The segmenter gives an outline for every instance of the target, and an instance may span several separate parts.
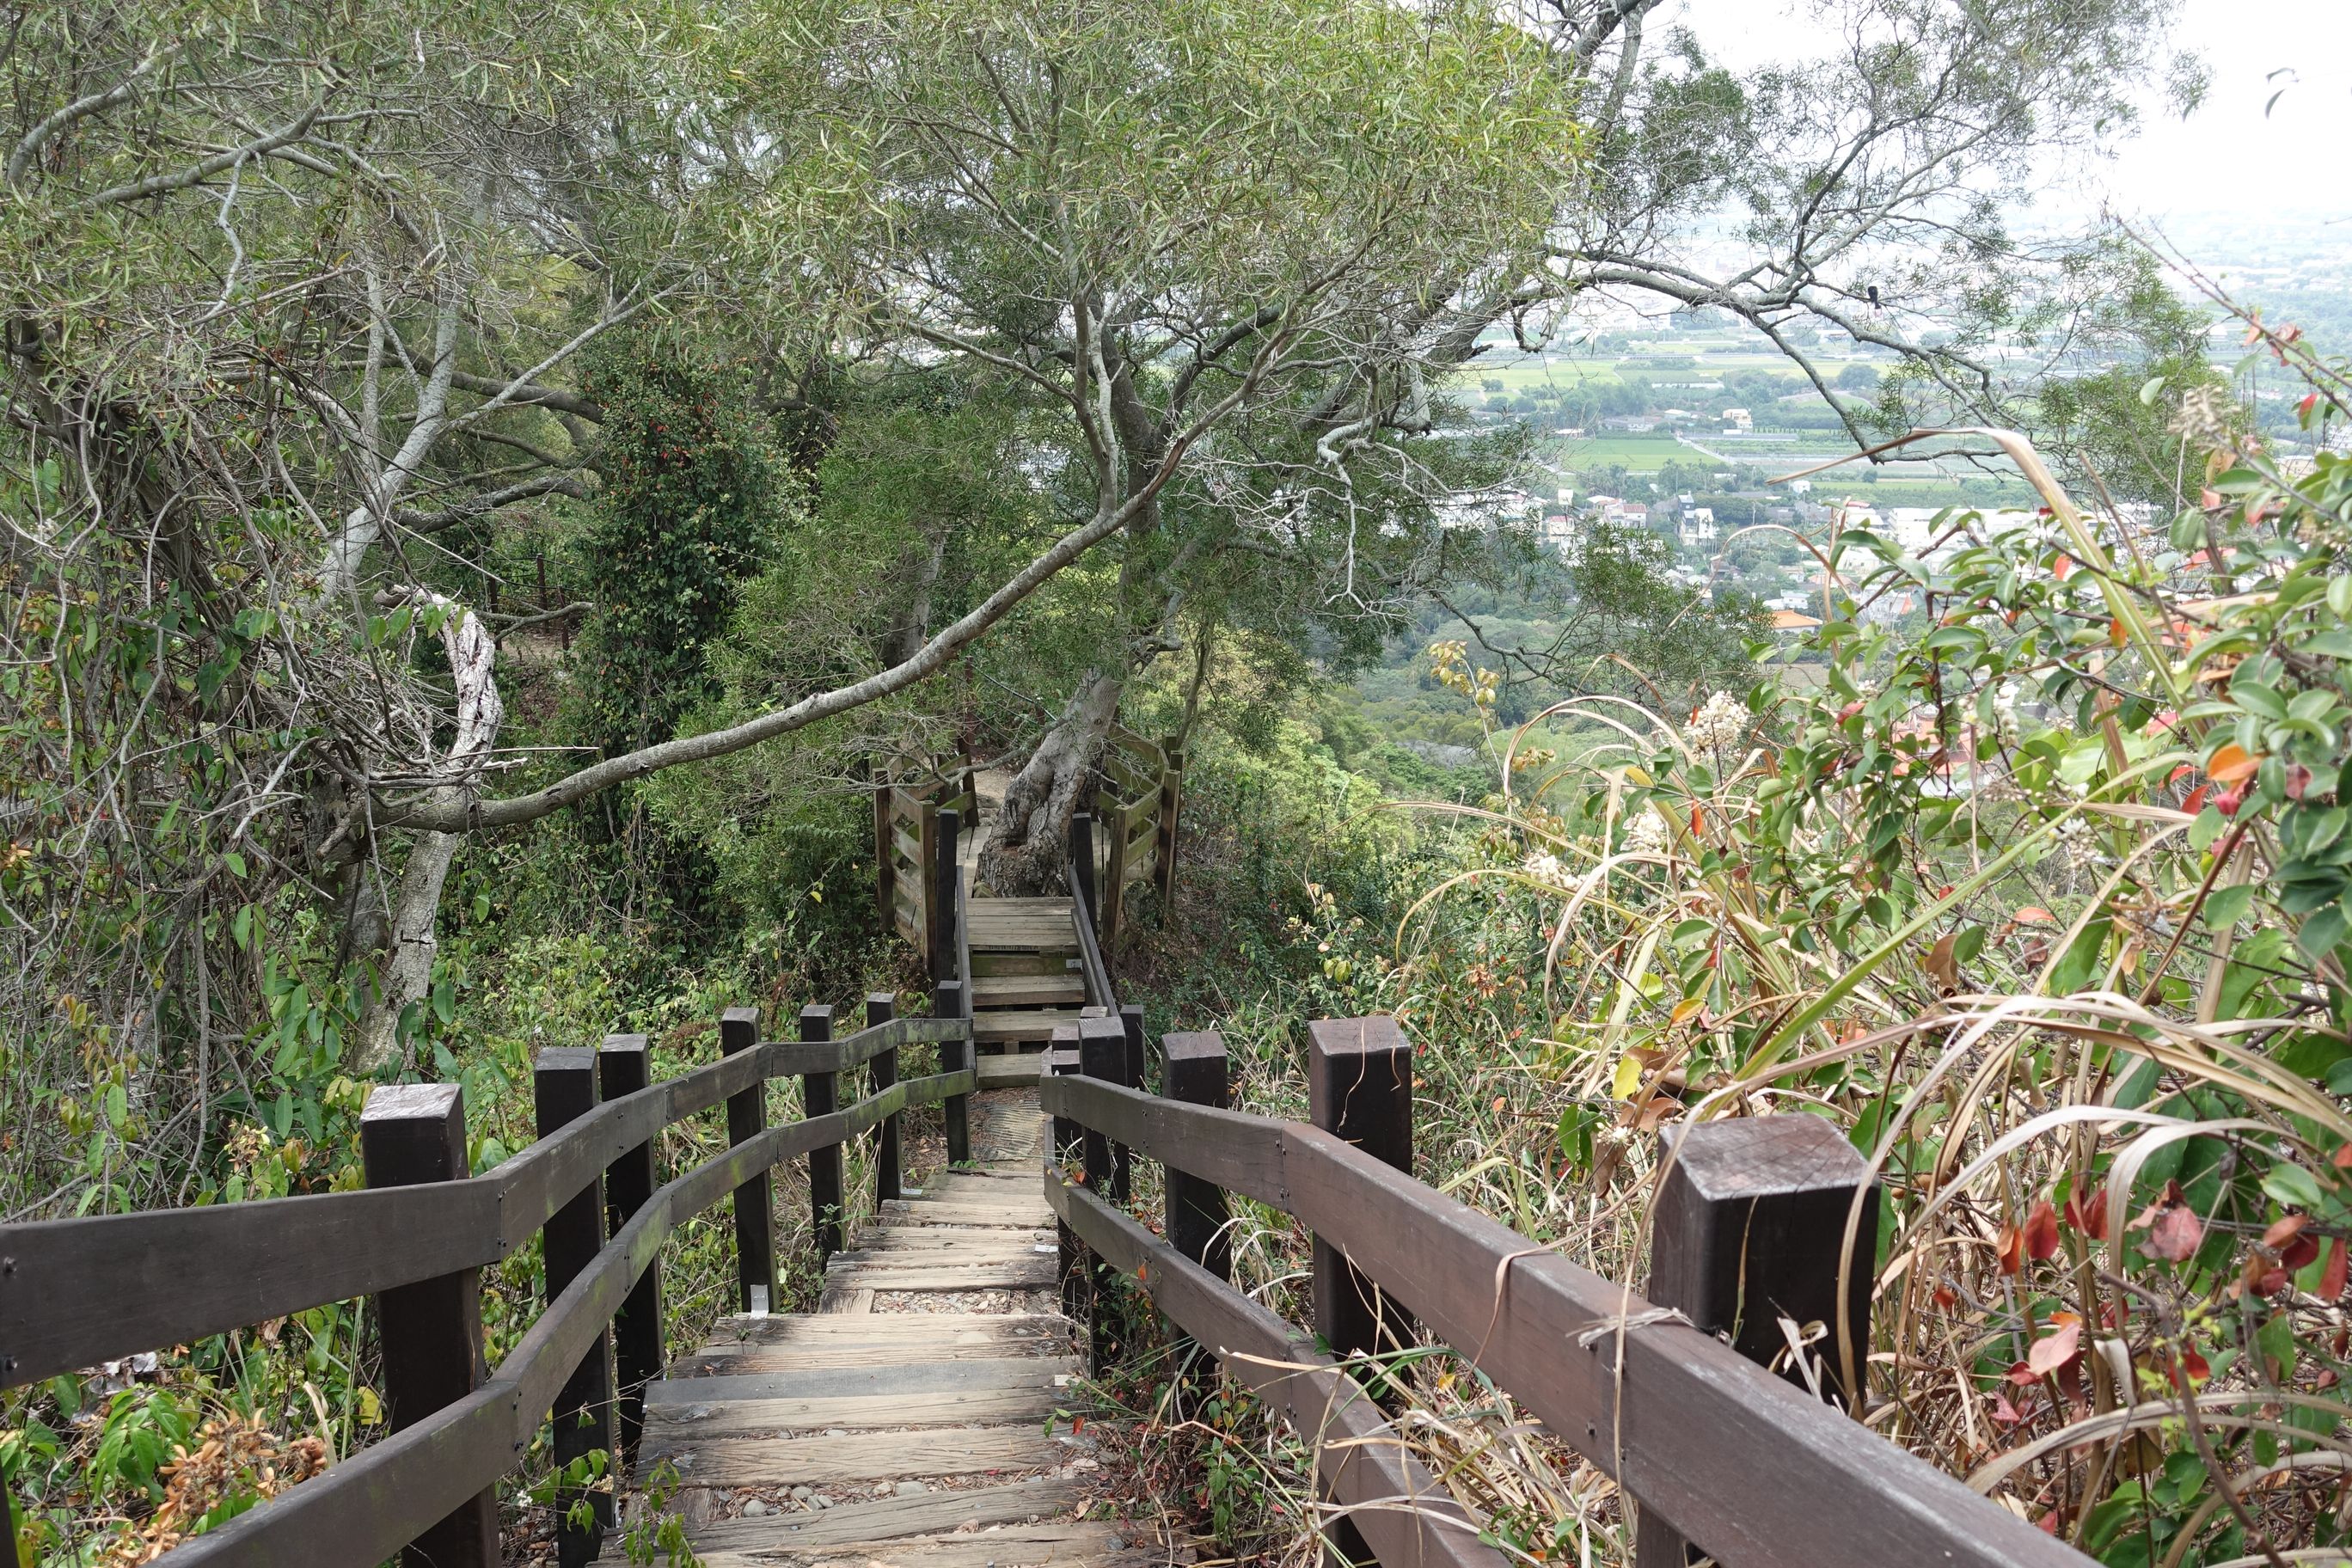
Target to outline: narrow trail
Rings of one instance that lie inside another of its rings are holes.
[[[638,1487],[666,1465],[680,1484],[670,1505],[707,1568],[1139,1568],[1184,1560],[1184,1544],[1160,1539],[1155,1526],[1097,1518],[1097,1436],[1047,1424],[1082,1369],[1076,1328],[1060,1312],[1055,1224],[1041,1186],[1046,1122],[1030,1089],[983,1093],[972,1101],[972,1164],[940,1173],[920,1194],[883,1205],[883,1216],[830,1260],[817,1312],[724,1319],[706,1343],[647,1389]],[[599,1562],[625,1564],[625,1532],[614,1532]]]

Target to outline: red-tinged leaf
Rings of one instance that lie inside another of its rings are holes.
[[[2032,1386],[2039,1381],[2039,1374],[2033,1372],[2027,1362],[2021,1361],[2012,1364],[2005,1375],[2005,1382],[2021,1386]]]
[[[2278,1252],[2310,1227],[2312,1222],[2309,1215],[2297,1214],[2284,1216],[2272,1224],[2265,1231],[2263,1237],[2263,1246]]]
[[[2187,777],[2193,776],[2196,771],[2194,765],[2189,763],[2181,763],[2175,767],[2168,775],[2166,781],[2167,784],[2175,784]]]
[[[1948,1285],[1939,1284],[1933,1290],[1932,1297],[1937,1306],[1944,1310],[1950,1311],[1957,1308],[1959,1300],[1956,1292]]]
[[[2004,1226],[2000,1232],[1998,1248],[2000,1271],[2008,1276],[2021,1273],[2025,1261],[2025,1247],[2022,1231],[2017,1226]]]
[[[2029,1213],[2023,1230],[2023,1237],[2028,1257],[2035,1261],[2045,1260],[2055,1255],[2059,1245],[2059,1231],[2056,1213],[2048,1199],[2036,1202]]]
[[[1702,836],[1704,829],[1703,807],[1694,804],[1690,815],[1690,832],[1695,838]]]
[[[1992,1415],[1997,1422],[2004,1426],[2014,1426],[2027,1418],[2014,1407],[2004,1394],[1997,1392],[1992,1396]]]
[[[2352,1169],[2352,1142],[2340,1146],[2332,1157],[2331,1163],[2336,1169]]]
[[[2084,1202],[2079,1193],[2070,1194],[2064,1211],[2064,1219],[2070,1226],[2089,1238],[2102,1240],[2107,1237],[2107,1197],[2105,1184],[2094,1186],[2088,1204]]]
[[[2287,765],[2284,783],[2285,794],[2290,800],[2301,801],[2308,791],[2314,776],[2310,768],[2303,763],[2297,763]]]
[[[2012,920],[2019,924],[2055,924],[2055,917],[2048,910],[2036,906],[2023,906],[2015,912]]]
[[[2318,402],[2319,395],[2316,391],[2307,394],[2297,402],[2296,408],[2299,419],[2307,420]]]
[[[2181,809],[2187,814],[2194,816],[2200,810],[2210,794],[2212,785],[2209,783],[2199,785],[2184,801]]]
[[[2062,1514],[2063,1510],[2053,1507],[2036,1521],[2036,1527],[2045,1533],[2054,1537],[2058,1535],[2063,1522]]]
[[[2149,1255],[2163,1260],[2177,1262],[2185,1261],[2195,1254],[2202,1240],[2202,1224],[2193,1209],[2184,1203],[2168,1207],[2155,1221],[2141,1246]]]
[[[2332,1303],[2343,1296],[2347,1280],[2347,1243],[2339,1237],[2330,1244],[2326,1262],[2323,1268],[2316,1293],[2323,1301]]]
[[[2079,1321],[2060,1325],[2051,1333],[2035,1342],[2030,1348],[2026,1364],[2035,1376],[2046,1375],[2053,1373],[2079,1353],[2082,1326]]]
[[[2060,553],[2055,558],[2053,563],[2053,574],[2060,581],[2064,581],[2071,574],[2074,568],[2074,563],[2069,555]]]
[[[2321,1243],[2318,1237],[2305,1232],[2294,1238],[2280,1251],[2280,1266],[2291,1272],[2299,1272],[2317,1258]]]
[[[2201,1384],[2210,1379],[2211,1370],[2207,1359],[2193,1347],[2187,1350],[2182,1357],[2182,1365],[2192,1384]]]

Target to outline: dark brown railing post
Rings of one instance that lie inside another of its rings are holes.
[[[1056,1231],[1064,1316],[1075,1321],[1079,1318],[1083,1295],[1079,1267],[1082,1249],[1074,1231],[1057,1217]],[[1055,1025],[1042,1064],[1042,1074],[1047,1077],[1077,1075],[1082,1068],[1076,1025]],[[1082,1159],[1078,1124],[1073,1120],[1057,1114],[1052,1121],[1050,1132],[1054,1162],[1060,1172],[1067,1175]]]
[[[764,1169],[735,1189],[733,1207],[739,1258],[740,1304],[741,1311],[757,1316],[772,1311],[778,1300],[774,1262],[770,1176]],[[730,1145],[741,1145],[766,1130],[765,1082],[764,1078],[727,1100]],[[721,1056],[730,1056],[756,1047],[760,1012],[756,1007],[740,1006],[724,1010],[719,1023]]]
[[[635,1456],[642,1432],[645,1386],[663,1376],[666,1352],[658,1258],[636,1279],[613,1324],[620,1451],[614,1464],[619,1471],[621,1455]],[[655,1139],[621,1152],[606,1168],[605,1191],[608,1232],[614,1235],[649,1201],[657,1184]],[[649,1087],[648,1037],[641,1034],[608,1035],[597,1054],[601,1098],[613,1100]]]
[[[1125,1087],[1141,1090],[1148,1082],[1142,1006],[1129,1003],[1119,1007],[1118,1017],[1123,1035],[1122,1075],[1118,1081]],[[1124,1145],[1113,1145],[1111,1170],[1113,1201],[1123,1208],[1131,1201],[1132,1162],[1129,1150]]]
[[[936,812],[937,830],[929,844],[929,859],[920,873],[928,879],[929,939],[927,955],[929,977],[935,982],[956,977],[955,896],[956,874],[960,865],[961,813],[951,808]]]
[[[1165,1234],[1171,1247],[1223,1280],[1230,1281],[1232,1275],[1231,1242],[1226,1228],[1228,1215],[1225,1193],[1217,1185],[1169,1165],[1165,1173]],[[1163,1037],[1162,1096],[1170,1100],[1222,1110],[1227,1108],[1229,1093],[1227,1053],[1221,1037],[1216,1031],[1171,1033]]]
[[[479,1300],[479,1270],[472,1268],[384,1290],[376,1298],[385,1401],[392,1430],[404,1430],[475,1391],[486,1379]],[[382,1086],[372,1090],[362,1110],[361,1138],[363,1169],[370,1188],[463,1179],[469,1175],[462,1092],[456,1084]],[[418,1534],[401,1554],[404,1568],[496,1568],[500,1560],[495,1485]]]
[[[946,1073],[975,1068],[977,1053],[968,1027],[971,1014],[965,981],[961,979],[938,982],[933,987],[932,1016],[962,1021],[967,1025],[965,1035],[959,1039],[940,1042],[938,1047],[939,1070]],[[969,1095],[956,1095],[944,1100],[942,1108],[947,1162],[950,1166],[969,1163],[971,1159],[969,1127]]]
[[[820,1269],[844,1245],[843,1147],[837,1142],[813,1148],[807,1156],[814,1246]],[[803,1074],[803,1114],[811,1119],[831,1114],[839,1109],[837,1074],[831,1070]],[[833,1040],[833,1007],[824,1005],[804,1005],[800,1015],[800,1039],[806,1044]]]
[[[893,1112],[873,1129],[874,1173],[877,1204],[900,1198],[900,1119]],[[879,1094],[898,1082],[898,1050],[894,1047],[877,1053],[869,1061],[869,1091]],[[865,1022],[868,1028],[891,1022],[895,1015],[895,994],[877,992],[865,998]]]
[[[887,765],[877,766],[873,792],[874,839],[877,856],[876,892],[878,915],[887,932],[895,928],[895,900],[894,870],[896,851],[892,796],[893,784]]]
[[[1125,1030],[1117,1018],[1083,1018],[1078,1025],[1080,1074],[1114,1083],[1122,1083],[1126,1075],[1127,1046]],[[1091,1366],[1098,1373],[1112,1363],[1118,1347],[1109,1268],[1097,1256],[1088,1266],[1090,1309],[1088,1316]],[[1113,1147],[1103,1133],[1087,1128],[1082,1133],[1084,1184],[1097,1194],[1115,1195],[1126,1189],[1126,1149]]]
[[[1071,865],[1077,882],[1072,892],[1081,900],[1098,939],[1102,932],[1096,885],[1096,871],[1093,844],[1094,819],[1088,812],[1074,814],[1068,832],[1068,847]]]
[[[558,1473],[593,1451],[601,1450],[611,1464],[615,1446],[612,1432],[612,1380],[609,1331],[600,1332],[559,1391],[550,1415],[552,1457]],[[551,1305],[605,1244],[601,1184],[593,1181],[550,1215],[542,1229],[545,1301]],[[543,1140],[594,1109],[597,1102],[596,1052],[585,1047],[551,1047],[538,1053],[533,1079],[536,1134]],[[613,1517],[613,1489],[559,1485],[554,1493],[561,1568],[582,1568],[596,1557]],[[571,1522],[572,1508],[585,1500],[590,1518],[584,1528]]]
[[[1312,1123],[1410,1175],[1412,1166],[1412,1049],[1392,1016],[1377,1016],[1364,1018],[1315,1021],[1308,1025],[1307,1074]],[[1403,1309],[1318,1235],[1313,1244],[1312,1300],[1316,1330],[1338,1356],[1389,1354],[1411,1343],[1412,1330]],[[1325,1531],[1327,1563],[1366,1564],[1375,1561],[1352,1521],[1334,1519]]]
[[[1181,810],[1185,755],[1181,749],[1165,751],[1165,763],[1160,783],[1155,877],[1161,903],[1163,921],[1173,897],[1176,869],[1177,827]]]
[[[1687,1127],[1673,1140],[1672,1157],[1655,1205],[1651,1273],[1645,1296],[1653,1305],[1680,1310],[1704,1333],[1727,1335],[1734,1348],[1753,1362],[1769,1364],[1790,1351],[1780,1321],[1831,1325],[1816,1347],[1823,1392],[1851,1407],[1854,1389],[1848,1381],[1835,1326],[1842,1311],[1850,1332],[1857,1368],[1868,1351],[1878,1195],[1866,1162],[1835,1126],[1819,1116],[1785,1115],[1723,1121]],[[1673,1525],[1643,1501],[1637,1532],[1636,1568],[1681,1568],[1697,1556]],[[1857,1235],[1859,1250],[1842,1304],[1838,1292],[1848,1215],[1860,1188],[1864,1206]],[[1783,1374],[1802,1384],[1798,1368]]]
[[[1412,1170],[1412,1050],[1392,1016],[1310,1022],[1307,1068],[1311,1121],[1408,1175]],[[1385,1353],[1409,1345],[1413,1333],[1404,1310],[1318,1237],[1313,1253],[1313,1303],[1317,1328],[1338,1355]]]

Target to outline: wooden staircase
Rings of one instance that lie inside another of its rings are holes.
[[[639,1482],[665,1463],[679,1484],[669,1505],[706,1568],[1139,1568],[1180,1560],[1181,1543],[1163,1541],[1152,1527],[1104,1517],[1095,1432],[1048,1420],[1074,1399],[1068,1384],[1083,1372],[1076,1331],[1059,1309],[1055,1221],[1039,1183],[1045,1123],[1032,1089],[974,1098],[971,1164],[935,1176],[924,1191],[881,1205],[882,1217],[831,1259],[816,1313],[724,1319],[710,1340],[646,1390]],[[614,1531],[600,1561],[625,1563],[624,1532]]]

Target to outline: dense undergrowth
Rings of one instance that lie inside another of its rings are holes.
[[[2178,430],[2208,460],[2188,507],[2150,534],[2076,507],[2020,442],[2008,445],[2047,503],[2033,524],[2000,532],[1958,511],[1930,563],[1855,531],[1826,546],[1835,612],[1813,645],[1829,661],[1827,690],[1777,684],[1673,704],[1576,699],[1548,716],[1576,747],[1556,758],[1495,727],[1512,788],[1405,823],[1306,752],[1238,760],[1163,945],[1137,958],[1171,1019],[1223,1028],[1244,1109],[1303,1116],[1303,1021],[1392,1011],[1416,1041],[1416,1173],[1606,1277],[1639,1280],[1659,1125],[1696,1117],[1803,1113],[1832,1119],[1872,1162],[1885,1193],[1877,1235],[1850,1235],[1851,1257],[1876,1278],[1872,1343],[1843,1347],[1816,1325],[1808,1355],[1867,1359],[1866,1424],[2107,1563],[2270,1563],[2341,1542],[2347,1256],[2352,1227],[2352,992],[2346,987],[2347,809],[2339,795],[2352,652],[2352,463],[2283,473],[2206,393],[2190,393]],[[1416,1364],[1409,1424],[1497,1542],[1528,1560],[1618,1561],[1631,1549],[1627,1512],[1597,1469],[1523,1426],[1507,1403],[1445,1358]],[[1262,1548],[1305,1562],[1311,1493],[1275,1434],[1191,1417],[1169,1427],[1198,1475],[1255,1473]],[[1244,1205],[1234,1248],[1244,1286],[1301,1320],[1307,1238],[1293,1221]],[[2257,325],[2251,339],[2307,374],[2313,422],[2342,413],[2343,383]],[[1494,689],[1455,644],[1437,646],[1432,666],[1474,711],[1492,711]],[[1866,609],[1896,592],[1924,595],[1925,624],[1880,621]]]

